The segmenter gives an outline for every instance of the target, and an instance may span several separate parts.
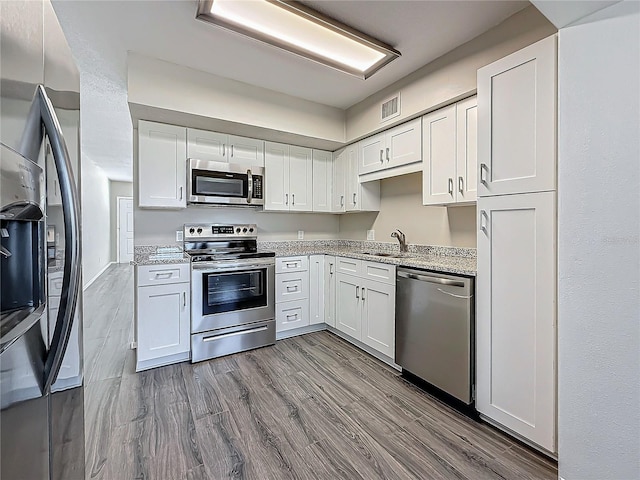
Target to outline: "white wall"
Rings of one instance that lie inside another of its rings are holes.
[[[111,238],[110,229],[109,184],[109,180],[103,171],[98,167],[83,153],[82,158],[81,179],[82,185],[81,189],[82,195],[82,228],[83,282],[85,286],[94,279],[110,261],[110,243]]]
[[[380,102],[400,91],[401,95],[401,115],[391,123],[397,123],[468,96],[476,90],[478,69],[556,32],[556,28],[541,14],[531,6],[514,15],[490,30],[437,59],[397,82],[351,107],[347,110],[346,127],[346,139],[348,143],[389,126],[389,121],[386,126],[380,124]]]
[[[130,53],[128,57],[128,99],[130,103],[143,105],[161,109],[283,132],[341,143],[345,141],[344,122],[344,110],[316,103],[181,66],[136,54]]]
[[[344,214],[340,218],[340,238],[347,239],[366,240],[366,230],[374,229],[376,241],[395,242],[389,235],[397,228],[404,232],[409,243],[476,248],[477,243],[475,206],[447,207],[422,206],[422,172],[381,180],[381,204],[379,213]]]
[[[133,197],[133,185],[131,182],[109,181],[109,195],[110,199],[109,203],[110,211],[110,261],[117,262],[117,257],[118,227],[117,222],[118,208],[117,197]]]
[[[607,8],[559,31],[559,283],[558,314],[559,398],[559,475],[566,480],[612,479],[633,480],[640,478],[640,209],[640,25],[639,2],[626,1]]]

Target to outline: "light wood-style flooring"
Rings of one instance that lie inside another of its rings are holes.
[[[87,478],[117,480],[140,479],[164,480],[273,479],[471,479],[557,479],[555,464],[487,426],[463,416],[402,379],[399,373],[330,333],[320,332],[280,341],[276,345],[193,365],[188,362],[134,374],[134,352],[128,348],[132,337],[133,294],[132,266],[113,266],[85,293],[86,311],[85,345],[87,385],[85,390]]]

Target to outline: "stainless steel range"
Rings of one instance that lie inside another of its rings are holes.
[[[191,287],[192,297],[191,332],[192,363],[268,345],[275,344],[275,252],[257,252],[257,225],[187,224],[184,228],[184,251],[191,256]]]

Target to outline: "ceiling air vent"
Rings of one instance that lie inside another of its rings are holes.
[[[391,118],[396,117],[400,115],[400,94],[399,92],[391,98],[385,100],[381,105],[381,123]]]

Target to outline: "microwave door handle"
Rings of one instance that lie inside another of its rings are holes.
[[[52,150],[60,187],[65,233],[64,264],[60,306],[58,313],[50,350],[45,363],[44,376],[45,391],[49,390],[57,377],[67,347],[76,310],[79,293],[81,276],[81,249],[79,237],[80,228],[79,223],[79,204],[76,186],[69,154],[61,128],[53,106],[50,101],[43,86],[39,85],[36,93],[40,107],[41,121],[48,136]]]
[[[253,180],[251,168],[247,170],[248,184],[248,188],[247,203],[251,203],[252,202],[253,190]]]

